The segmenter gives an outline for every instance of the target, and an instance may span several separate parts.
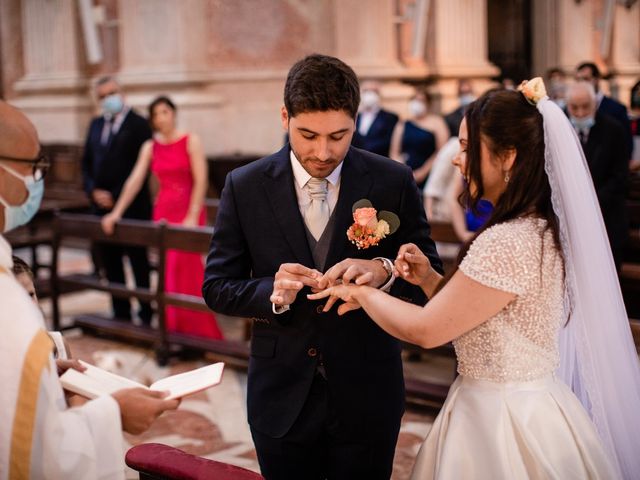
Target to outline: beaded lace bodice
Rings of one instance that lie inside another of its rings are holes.
[[[458,360],[458,372],[464,376],[498,382],[525,381],[536,379],[554,372],[559,362],[557,339],[558,331],[563,323],[563,299],[564,287],[562,259],[554,244],[552,232],[545,229],[546,221],[540,218],[524,217],[493,226],[477,236],[460,265],[460,270],[467,276],[484,285],[518,295],[513,301],[493,317],[453,342]]]

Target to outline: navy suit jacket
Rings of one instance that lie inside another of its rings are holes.
[[[248,414],[251,427],[274,438],[282,437],[289,431],[305,403],[319,360],[323,359],[330,393],[335,401],[340,419],[360,438],[372,427],[396,432],[404,409],[404,390],[399,342],[381,329],[360,309],[339,317],[335,311],[321,313],[324,303],[306,299],[307,289],[300,291],[289,312],[275,316],[270,299],[275,274],[283,262],[299,263],[313,268],[314,264],[297,200],[289,155],[290,147],[286,145],[279,152],[232,171],[227,177],[219,208],[206,267],[203,295],[210,309],[226,314],[253,318],[248,387]],[[346,258],[370,259],[379,256],[395,259],[400,245],[409,242],[417,244],[429,257],[435,268],[442,271],[411,170],[397,162],[351,147],[343,163],[339,197],[335,210],[335,226],[326,263],[329,267]],[[378,246],[359,250],[347,240],[346,231],[353,222],[352,205],[362,198],[369,199],[375,208],[396,213],[402,221],[398,231],[382,240]],[[421,290],[401,280],[396,280],[391,294],[422,305],[426,300]]]
[[[366,136],[359,135],[357,128],[352,140],[354,146],[376,154],[388,157],[390,152],[391,140],[394,129],[398,121],[398,115],[381,109],[374,120],[369,129]],[[356,126],[360,126],[360,116],[358,116]]]
[[[583,148],[593,181],[612,248],[615,253],[623,247],[627,239],[629,227],[626,204],[626,199],[629,183],[629,169],[624,130],[613,118],[597,111],[594,126],[590,129],[586,144]]]
[[[620,124],[623,129],[625,137],[624,140],[624,144],[627,149],[627,159],[631,158],[631,156],[633,149],[633,139],[631,131],[631,123],[625,106],[613,99],[607,96],[604,96],[598,108],[598,112],[612,117]]]
[[[105,121],[103,116],[94,118],[91,122],[85,144],[82,161],[83,182],[85,191],[91,200],[91,192],[95,189],[108,190],[116,201],[120,194],[124,184],[134,168],[142,144],[153,136],[148,121],[132,110],[129,110],[118,131],[111,139],[106,148],[103,159],[98,165],[96,159],[100,154],[101,144],[101,137]],[[151,219],[151,202],[147,182],[143,186],[123,216],[124,218],[145,219]],[[107,213],[93,203],[93,212],[100,215]]]

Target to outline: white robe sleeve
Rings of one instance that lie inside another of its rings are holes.
[[[118,404],[109,394],[90,401],[81,407],[67,408],[56,372],[54,368],[49,371],[43,371],[38,403],[36,427],[34,432],[31,471],[34,478],[55,479],[61,478],[115,480],[123,479],[125,467],[120,415]]]

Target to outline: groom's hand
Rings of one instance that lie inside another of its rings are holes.
[[[318,289],[318,279],[322,277],[322,273],[317,270],[306,267],[300,264],[290,263],[281,265],[278,271],[275,275],[273,290],[270,300],[273,304],[280,306],[291,305],[295,300],[298,292],[305,286],[311,287],[313,289]]]
[[[366,285],[377,288],[384,284],[388,277],[388,274],[381,262],[377,260],[355,259],[346,259],[332,266],[318,281],[318,289],[322,290],[340,283],[348,284],[353,282],[357,285]]]

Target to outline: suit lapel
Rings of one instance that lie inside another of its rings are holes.
[[[335,208],[335,225],[325,265],[328,268],[343,259],[343,252],[349,245],[346,233],[353,222],[352,207],[355,202],[368,197],[373,182],[365,161],[352,146],[343,163],[341,175],[339,198]]]
[[[292,251],[300,264],[313,267],[314,263],[306,236],[304,222],[300,213],[294,185],[294,179],[289,157],[289,146],[288,144],[277,153],[266,168],[264,175],[264,184],[265,194],[269,201],[276,221]]]

